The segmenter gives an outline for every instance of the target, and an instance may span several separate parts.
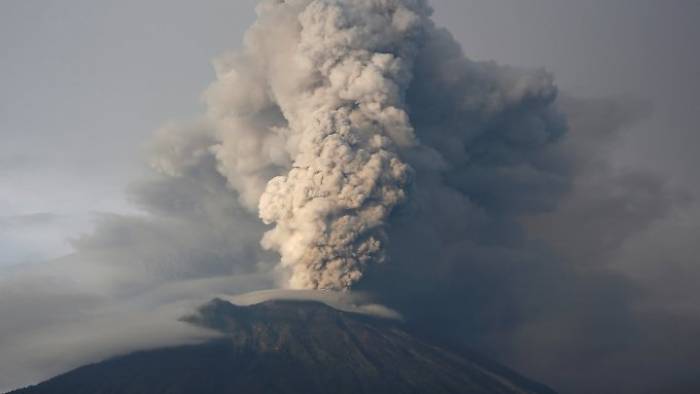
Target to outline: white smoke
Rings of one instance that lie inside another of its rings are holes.
[[[216,156],[218,168],[246,208],[258,211],[263,222],[274,226],[262,237],[261,246],[280,253],[282,266],[289,269],[288,287],[302,289],[347,289],[360,279],[366,266],[385,259],[385,227],[392,210],[406,199],[406,190],[411,178],[411,170],[397,151],[417,144],[405,107],[405,94],[411,80],[414,58],[431,10],[422,0],[362,0],[352,1],[304,0],[264,1],[258,8],[259,19],[247,34],[243,52],[226,56],[216,62],[217,80],[206,92],[208,122],[214,130],[216,141],[209,149]],[[175,148],[160,151],[154,162],[165,174],[178,174],[178,165],[188,165],[181,158],[182,147],[190,143],[174,139]]]
[[[356,291],[350,292],[340,292],[321,290],[277,290],[266,290],[240,294],[233,296],[222,295],[218,297],[238,305],[253,305],[273,300],[314,301],[320,302],[339,310],[352,313],[364,314],[387,319],[403,320],[400,313],[383,305],[374,303],[371,295]]]

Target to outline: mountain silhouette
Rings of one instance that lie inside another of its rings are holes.
[[[39,384],[11,392],[15,394],[124,394],[295,393],[432,393],[555,393],[551,390],[473,352],[433,343],[411,334],[397,321],[340,311],[319,302],[307,301],[270,301],[250,306],[238,306],[216,298],[199,309],[198,313],[185,319],[191,323],[218,330],[224,334],[222,338],[201,344],[137,352],[79,368]]]

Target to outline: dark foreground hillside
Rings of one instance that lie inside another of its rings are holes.
[[[336,310],[323,304],[312,302],[273,301],[247,307],[240,307],[221,300],[214,300],[189,319],[193,323],[215,328],[227,334],[224,339],[202,344],[139,352],[79,368],[40,384],[13,392],[17,394],[75,394],[286,393],[432,393],[553,393],[550,389],[528,380],[505,368],[473,354],[450,350],[419,339],[405,332],[397,323]]]

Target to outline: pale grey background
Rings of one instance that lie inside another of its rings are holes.
[[[165,1],[29,0],[0,1],[0,267],[5,268],[62,256],[72,250],[66,239],[90,230],[95,212],[135,212],[124,192],[128,182],[143,173],[143,146],[155,129],[167,122],[191,119],[201,112],[200,92],[215,78],[209,60],[224,50],[240,48],[243,31],[254,21],[254,0]],[[610,215],[620,237],[611,249],[592,254],[604,265],[620,265],[648,291],[645,307],[662,305],[664,311],[678,312],[693,322],[700,314],[697,285],[700,275],[697,253],[700,230],[700,207],[695,196],[700,188],[695,171],[699,163],[700,133],[695,119],[700,110],[697,94],[700,89],[700,55],[696,49],[700,31],[700,2],[692,0],[659,1],[655,0],[433,0],[436,22],[449,27],[471,58],[528,67],[544,67],[553,72],[565,95],[596,98],[613,96],[625,102],[644,101],[643,119],[610,140],[606,151],[594,152],[615,168],[604,168],[600,189],[577,190],[569,211],[545,221],[541,233],[570,248],[569,253],[600,247],[597,231]],[[59,314],[74,309],[81,312],[79,300],[51,297],[15,305],[4,303],[6,326],[25,312],[30,316]],[[697,354],[687,339],[696,337],[693,331],[677,338],[684,348],[672,349],[664,343],[648,348],[673,353],[665,375],[672,382],[679,365],[696,366]],[[75,265],[76,283],[87,282],[102,266]],[[610,192],[615,198],[615,181],[643,179],[642,184],[621,185],[618,200],[602,194]],[[658,366],[632,366],[636,375],[660,373]],[[654,209],[640,214],[638,206],[625,215],[617,211],[639,202]],[[33,375],[10,382],[8,371],[4,384],[26,383],[38,377]],[[628,365],[638,354],[630,351],[619,365]],[[57,326],[49,334],[73,332]],[[604,335],[592,335],[591,342],[603,340]],[[670,181],[671,193],[660,181]],[[1,349],[9,354],[9,339]],[[21,343],[14,350],[27,354]],[[37,336],[24,338],[35,345]],[[632,196],[628,193],[646,193],[650,196]],[[616,288],[603,282],[601,289]],[[547,233],[552,222],[555,234]],[[129,298],[117,291],[116,298]],[[133,302],[147,308],[148,302]],[[14,291],[10,280],[6,291]]]
[[[0,232],[0,266],[58,256],[71,250],[65,238],[89,229],[91,211],[129,211],[121,191],[141,163],[141,146],[155,128],[168,121],[192,118],[201,107],[198,95],[215,76],[208,60],[222,51],[239,47],[244,30],[254,21],[254,0],[163,1],[7,0],[0,2]],[[700,34],[700,2],[689,0],[589,0],[585,1],[537,0],[435,0],[435,19],[453,32],[469,57],[529,67],[545,67],[554,73],[562,90],[578,96],[622,96],[649,100],[654,111],[632,136],[617,144],[615,160],[619,165],[648,168],[688,187],[696,188],[697,149],[700,144],[696,115],[700,110],[700,55],[696,45]]]

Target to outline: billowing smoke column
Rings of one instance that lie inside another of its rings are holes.
[[[291,286],[299,288],[347,288],[362,277],[363,267],[373,261],[382,261],[384,236],[382,228],[393,208],[405,198],[405,188],[409,178],[409,168],[395,152],[397,146],[414,144],[413,131],[403,108],[403,99],[415,48],[413,36],[420,33],[421,17],[415,13],[416,7],[398,1],[318,2],[309,5],[299,16],[301,33],[292,60],[301,66],[299,96],[279,103],[289,122],[289,134],[297,141],[290,173],[271,179],[260,199],[260,215],[265,223],[275,224],[275,228],[265,234],[262,246],[280,251],[283,265],[292,266]]]
[[[159,137],[154,166],[170,177],[199,172],[213,161],[242,206],[269,226],[261,241],[262,247],[280,254],[287,288],[347,290],[389,254],[404,264],[433,247],[449,249],[451,240],[479,238],[466,228],[485,227],[489,233],[508,234],[495,227],[511,220],[508,215],[549,208],[568,184],[556,159],[548,157],[546,147],[565,130],[554,105],[556,90],[549,74],[468,61],[447,31],[435,27],[430,18],[431,10],[424,0],[267,0],[258,6],[258,19],[246,36],[244,50],[216,60],[217,79],[205,93],[208,110],[204,122],[188,129],[170,130]],[[402,203],[402,225],[389,227]],[[401,245],[398,252],[390,246],[388,234]],[[430,262],[439,252],[423,258]]]
[[[249,208],[258,207],[260,219],[273,226],[262,238],[263,247],[280,252],[282,265],[291,269],[290,288],[346,289],[361,278],[366,264],[384,261],[385,225],[392,210],[406,198],[406,189],[411,177],[411,168],[399,157],[398,149],[415,145],[415,137],[405,109],[404,96],[411,79],[413,61],[430,11],[422,0],[380,0],[330,1],[329,0],[266,1],[258,7],[259,19],[248,33],[245,52],[218,64],[219,81],[208,92],[211,119],[215,119],[221,144],[215,147],[221,170]]]

